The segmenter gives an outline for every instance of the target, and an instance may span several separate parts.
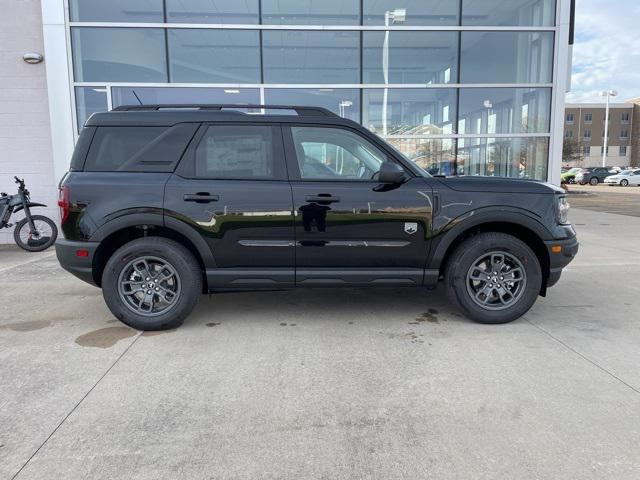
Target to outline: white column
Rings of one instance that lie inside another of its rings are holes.
[[[65,21],[65,9],[64,0],[42,0],[42,9],[44,48],[44,54],[46,70],[53,154],[54,174],[58,182],[68,169],[74,146],[74,119],[71,94],[71,83]]]

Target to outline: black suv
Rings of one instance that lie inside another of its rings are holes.
[[[575,257],[578,247],[574,229],[567,221],[568,204],[563,190],[539,181],[478,177],[438,178],[428,175],[383,140],[356,123],[317,107],[155,105],[120,107],[111,112],[92,115],[82,130],[68,172],[59,186],[63,238],[56,243],[60,265],[83,280],[101,287],[108,307],[118,319],[135,328],[146,330],[176,328],[189,315],[203,292],[346,286],[434,287],[443,279],[450,298],[468,317],[483,323],[505,323],[521,317],[559,279],[563,268]]]

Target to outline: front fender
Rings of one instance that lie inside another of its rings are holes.
[[[439,269],[448,249],[460,235],[471,228],[488,223],[507,223],[523,227],[537,235],[542,241],[553,239],[553,233],[538,220],[521,209],[510,207],[489,207],[468,212],[452,220],[438,232],[433,232],[436,234],[427,267],[429,269]]]
[[[48,205],[35,202],[28,202],[27,205],[29,208],[36,207],[45,207]],[[14,212],[18,212],[24,209],[24,205],[20,204],[14,210]]]

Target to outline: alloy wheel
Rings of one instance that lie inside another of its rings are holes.
[[[496,311],[503,310],[511,307],[519,301],[525,291],[527,278],[525,268],[519,259],[507,252],[501,251],[494,251],[482,255],[474,261],[468,271],[466,278],[467,291],[474,303],[485,309]]]

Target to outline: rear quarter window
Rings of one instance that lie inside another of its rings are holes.
[[[172,172],[175,167],[199,125],[195,123],[187,123],[166,127],[125,126],[121,127],[97,127],[84,167],[84,171],[123,172]]]

